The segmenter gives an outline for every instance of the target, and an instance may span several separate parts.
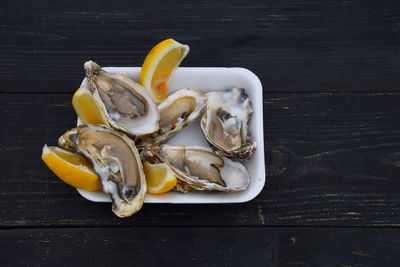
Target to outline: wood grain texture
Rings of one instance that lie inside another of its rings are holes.
[[[130,218],[121,220],[112,213],[110,204],[93,203],[81,198],[74,189],[61,182],[40,160],[41,150],[44,144],[56,145],[58,137],[66,130],[73,127],[76,119],[71,104],[72,94],[0,94],[0,104],[3,109],[0,119],[7,127],[0,132],[0,160],[3,174],[0,180],[0,227],[71,226],[131,226],[216,225],[235,226],[264,225],[273,226],[292,225],[315,226],[400,226],[400,194],[398,189],[400,185],[400,106],[400,94],[265,94],[264,114],[267,180],[265,188],[257,198],[247,203],[218,205],[186,205],[146,204],[141,211]]]
[[[0,258],[3,266],[132,266],[177,266],[310,266],[398,266],[400,262],[399,250],[400,240],[400,229],[378,229],[285,228],[215,227],[180,228],[176,227],[139,227],[131,228],[119,227],[111,228],[73,229],[69,228],[53,229],[25,229],[0,231]],[[19,255],[13,259],[7,255]]]
[[[97,1],[69,1],[63,4],[45,0],[29,1],[6,1],[0,2],[0,92],[74,92],[83,77],[83,62],[91,58],[103,66],[140,66],[149,50],[161,40],[172,37],[191,46],[191,52],[183,62],[184,66],[238,66],[250,69],[259,76],[266,91],[301,91],[306,92],[361,91],[398,91],[400,83],[398,78],[400,73],[400,19],[399,15],[400,5],[399,1],[302,1],[290,0],[254,1],[222,1],[204,0],[193,3],[186,1]]]

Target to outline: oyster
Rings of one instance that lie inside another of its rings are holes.
[[[201,127],[204,134],[209,143],[219,151],[219,152],[228,157],[237,158],[242,160],[247,159],[252,155],[256,148],[257,144],[256,142],[251,142],[248,129],[248,123],[249,117],[252,112],[249,98],[243,88],[234,88],[221,92],[211,92],[206,94],[207,100],[205,113],[202,118],[201,123]]]
[[[98,65],[92,61],[88,61],[84,65],[86,76],[91,88],[90,88],[95,100],[99,105],[101,110],[111,127],[121,131],[132,136],[138,136],[152,133],[158,130],[158,125],[159,115],[157,107],[148,91],[139,84],[128,78],[123,74],[115,74],[106,72]]]
[[[114,213],[120,217],[127,217],[138,211],[142,206],[146,191],[146,183],[142,165],[139,154],[133,141],[128,137],[105,126],[93,125],[82,125],[67,132],[59,138],[59,145],[69,150],[78,152],[86,156],[92,163],[97,174],[101,180],[103,191],[109,194],[113,203],[112,208]]]
[[[198,117],[203,109],[205,104],[205,99],[202,93],[198,90],[194,88],[185,88],[177,91],[171,95],[165,100],[157,106],[160,114],[159,129],[155,138],[151,140],[154,143],[159,143],[163,142],[172,135],[180,130]]]
[[[197,190],[213,190],[229,192],[246,190],[250,182],[250,177],[246,169],[241,163],[233,161],[225,157],[222,157],[215,153],[210,148],[199,146],[180,146],[162,145],[160,146],[152,146],[150,149],[151,153],[146,153],[148,157],[150,154],[157,157],[157,159],[168,164],[178,178],[187,184],[186,189],[191,188]]]

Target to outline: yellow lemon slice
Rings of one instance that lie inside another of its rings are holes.
[[[103,116],[99,107],[95,101],[91,93],[88,89],[84,87],[80,87],[75,93],[73,97],[72,102],[74,109],[76,113],[84,125],[85,124],[99,124],[108,125],[105,118]]]
[[[146,179],[147,187],[147,192],[153,194],[159,194],[164,193],[169,191],[175,187],[177,182],[177,178],[167,164],[163,163],[159,164],[151,164],[148,162],[144,162],[144,166],[143,164]]]
[[[167,97],[169,88],[174,72],[189,51],[189,46],[181,44],[178,42],[170,38],[161,42],[154,47],[152,49],[145,58],[140,75],[140,84],[150,91],[154,100],[158,103],[162,102]]]
[[[43,148],[42,159],[46,164],[58,177],[66,183],[74,187],[90,191],[98,191],[102,190],[102,188],[100,180],[93,170],[91,162],[87,158],[60,148],[52,146],[48,147],[46,144]]]

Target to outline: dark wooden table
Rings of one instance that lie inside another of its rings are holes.
[[[314,0],[234,1],[88,1],[4,1],[0,2],[0,101],[1,105],[0,164],[1,169],[0,192],[0,265],[81,266],[141,266],[145,265],[182,266],[400,266],[400,109],[400,1],[318,1]],[[190,45],[191,51],[182,66],[238,66],[250,69],[260,78],[264,89],[264,117],[266,180],[265,188],[257,198],[245,204],[203,205],[146,204],[140,212],[127,219],[119,219],[110,211],[110,204],[90,203],[49,171],[40,158],[43,144],[55,145],[58,137],[67,129],[74,126],[76,118],[71,105],[71,97],[83,78],[82,62],[91,59],[105,66],[140,66],[153,45],[169,36]]]

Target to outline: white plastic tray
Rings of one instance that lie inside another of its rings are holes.
[[[182,88],[196,88],[205,93],[214,90],[222,90],[237,87],[244,88],[251,99],[252,103],[253,111],[249,126],[252,135],[252,139],[256,141],[258,145],[256,150],[252,157],[244,163],[251,177],[251,182],[249,187],[246,191],[232,193],[214,192],[197,192],[183,193],[172,191],[164,194],[156,195],[147,194],[143,202],[147,203],[238,203],[250,201],[258,195],[264,187],[265,179],[264,147],[263,130],[263,107],[262,86],[257,76],[249,70],[242,68],[200,67],[180,67],[176,70],[170,90],[170,93]],[[200,127],[200,117],[198,119],[173,136],[166,143],[176,145],[201,145],[208,146]],[[131,79],[138,81],[141,67],[106,67],[105,70],[115,73],[119,73],[124,72]],[[109,196],[103,192],[93,192],[77,189],[80,194],[85,198],[91,201],[98,202],[111,202]],[[89,88],[86,79],[82,83],[83,86]]]

